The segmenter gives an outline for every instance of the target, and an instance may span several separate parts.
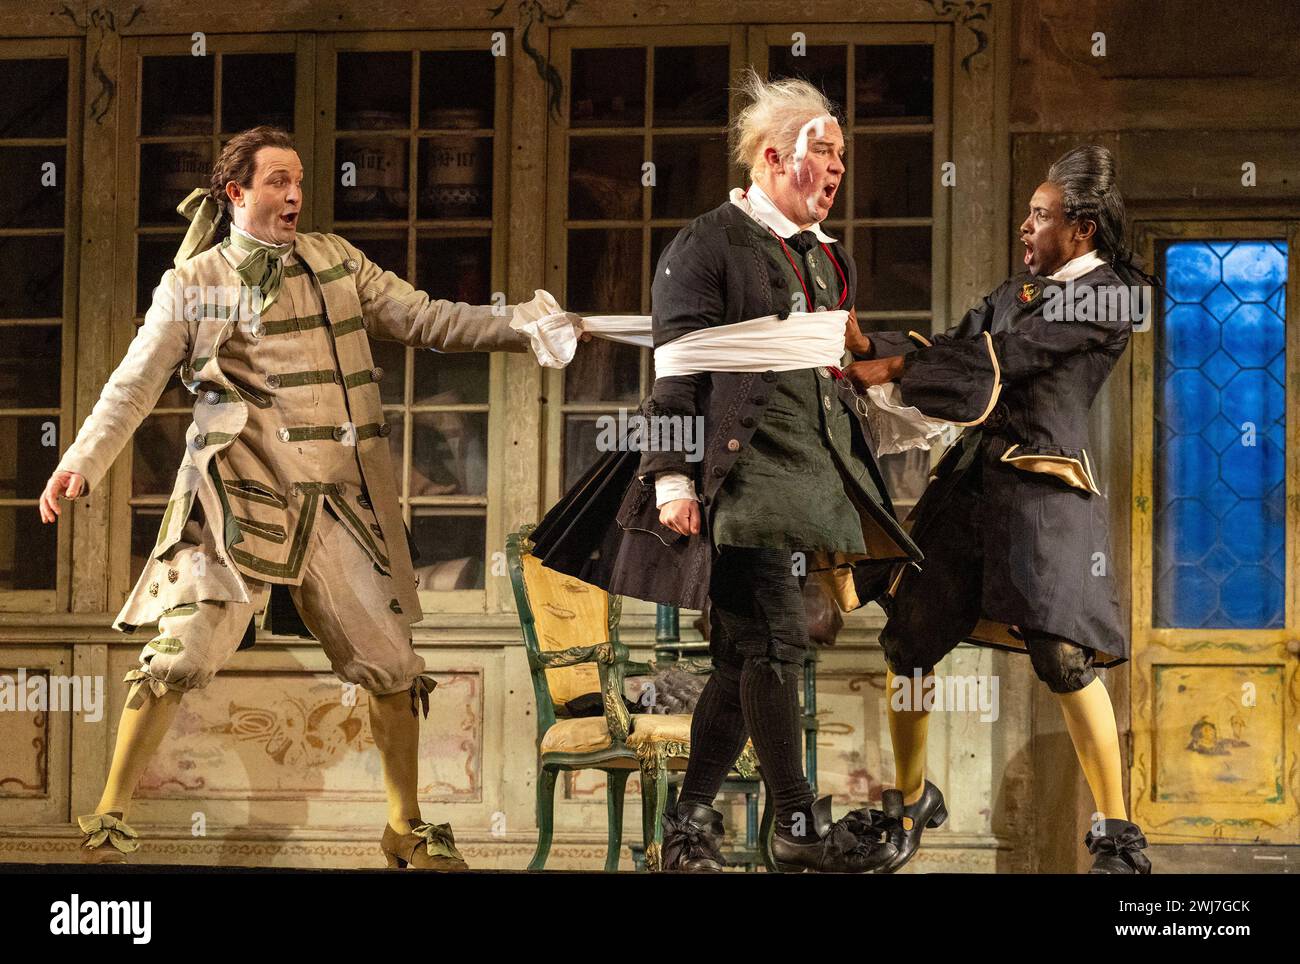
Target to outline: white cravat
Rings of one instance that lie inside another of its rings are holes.
[[[729,200],[752,218],[770,229],[783,239],[798,233],[803,229],[785,216],[761,187],[756,183],[752,183],[746,193],[739,188],[731,189]],[[808,230],[812,231],[819,241],[829,244],[837,240],[822,232],[819,223],[814,222]]]

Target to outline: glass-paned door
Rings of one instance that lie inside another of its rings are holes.
[[[79,133],[79,48],[68,41],[0,42],[0,173],[7,188],[0,198],[0,610],[52,611],[66,605],[69,524],[44,525],[36,504],[64,446],[64,434],[74,428],[71,354],[76,314],[76,221],[74,204],[79,192],[78,164],[68,162]]]
[[[1199,840],[1299,842],[1295,671],[1299,649],[1293,564],[1298,505],[1295,388],[1298,381],[1295,310],[1297,229],[1281,223],[1146,225],[1143,241],[1163,284],[1153,328],[1134,335],[1134,558],[1133,562],[1134,720],[1134,809],[1146,830],[1170,842]]]
[[[549,125],[549,183],[548,286],[569,310],[585,314],[650,314],[650,285],[659,256],[685,224],[724,202],[739,176],[728,162],[727,135],[730,79],[742,64],[743,33],[731,27],[633,31],[627,40],[613,41],[608,31],[568,30],[554,34],[551,57],[566,86],[561,118]],[[558,441],[559,456],[547,466],[546,504],[550,504],[596,460],[599,419],[636,406],[654,383],[652,352],[595,338],[581,345],[566,371],[548,373],[548,397],[555,400],[548,410],[548,438]]]
[[[201,47],[189,38],[152,38],[126,41],[123,59],[135,72],[134,83],[123,84],[121,156],[135,161],[122,164],[123,194],[130,206],[121,247],[134,262],[134,284],[117,291],[115,316],[132,319],[132,328],[115,347],[119,359],[152,303],[153,291],[172,262],[189,225],[175,208],[193,189],[208,186],[213,164],[226,140],[249,127],[266,124],[294,133],[304,168],[311,170],[311,122],[311,57],[301,41],[291,36],[208,36]],[[158,402],[132,438],[129,498],[124,507],[130,519],[115,518],[129,525],[129,579],[116,582],[120,593],[137,581],[151,551],[185,446],[185,432],[192,418],[193,398],[174,373]],[[312,230],[312,201],[309,190],[304,197],[301,230]],[[122,573],[124,566],[113,565],[112,572]]]
[[[507,209],[502,190],[508,175],[507,143],[509,58],[492,56],[490,34],[481,31],[391,35],[348,35],[321,39],[317,54],[320,67],[319,190],[326,228],[350,239],[372,260],[436,298],[482,305],[504,299]],[[493,496],[503,402],[503,359],[484,353],[440,353],[372,339],[372,353],[384,373],[380,388],[404,514],[418,552],[415,564],[427,610],[482,611],[489,547],[503,542]]]
[[[949,157],[948,34],[928,26],[876,25],[810,31],[804,28],[773,26],[762,30],[762,47],[753,59],[771,78],[798,77],[814,82],[839,107],[845,118],[846,174],[834,208],[822,228],[846,244],[857,268],[856,313],[862,330],[920,331],[943,330],[955,320],[946,313],[946,246],[947,191],[938,188],[941,162]],[[928,452],[916,450],[880,459],[886,482],[900,514],[909,510],[925,487],[930,461]]]

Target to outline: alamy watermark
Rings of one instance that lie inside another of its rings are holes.
[[[80,712],[85,722],[96,723],[102,720],[104,707],[104,678],[100,676],[69,676],[40,672],[29,675],[25,668],[19,668],[16,675],[0,675],[0,712]]]
[[[1072,279],[1061,286],[1049,286],[1044,293],[1043,317],[1048,321],[1119,321],[1133,323],[1133,331],[1146,331],[1152,314],[1153,288],[1145,285],[1105,285],[1077,284]]]
[[[919,669],[914,669],[911,676],[894,676],[891,680],[890,706],[895,712],[926,711],[980,712],[980,722],[991,723],[999,718],[999,677],[987,675],[922,674]]]
[[[686,462],[699,462],[703,459],[704,435],[703,416],[672,415],[644,415],[638,411],[630,414],[626,408],[621,408],[616,415],[603,415],[596,419],[597,430],[596,447],[599,452],[623,451],[656,452],[672,451],[685,453]]]

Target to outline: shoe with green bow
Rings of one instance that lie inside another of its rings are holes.
[[[391,825],[386,825],[381,842],[381,849],[390,868],[408,868],[451,872],[468,870],[468,866],[456,847],[450,824],[434,825],[422,822],[418,819],[407,821],[411,831],[403,834],[394,830]]]
[[[78,817],[78,824],[84,835],[80,853],[82,863],[127,863],[126,855],[135,852],[140,846],[139,834],[122,820],[122,814],[115,812]]]

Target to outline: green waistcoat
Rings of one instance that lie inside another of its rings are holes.
[[[749,445],[742,451],[716,496],[712,527],[714,545],[865,552],[860,517],[846,494],[841,472],[850,472],[872,493],[875,489],[865,464],[851,449],[851,416],[836,394],[834,379],[825,368],[780,371],[775,382],[763,384],[769,391],[769,403]],[[835,308],[843,288],[840,275],[820,245],[802,256],[791,247],[790,254],[800,266],[813,308]],[[788,292],[803,295],[801,284],[777,239],[758,223],[753,224],[766,254],[786,279]]]

